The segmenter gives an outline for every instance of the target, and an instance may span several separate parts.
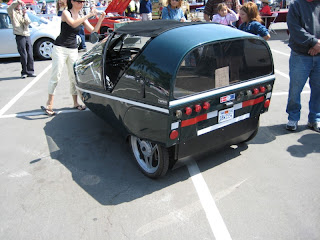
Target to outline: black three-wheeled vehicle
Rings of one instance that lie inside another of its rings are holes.
[[[258,131],[260,114],[268,110],[275,78],[271,52],[267,43],[261,38],[229,27],[211,23],[183,23],[165,20],[130,23],[118,29],[108,37],[95,45],[92,50],[81,57],[74,66],[79,93],[87,107],[109,123],[128,139],[134,156],[143,173],[153,179],[163,175],[182,157],[216,148],[247,141],[253,138]]]

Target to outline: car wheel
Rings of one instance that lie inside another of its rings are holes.
[[[131,136],[130,139],[131,150],[140,169],[145,175],[151,178],[157,178],[165,175],[169,167],[169,156],[168,149],[157,144],[155,144],[149,141],[140,139],[134,136]]]
[[[34,46],[34,53],[38,58],[43,60],[47,60],[51,59],[52,49],[54,45],[54,43],[53,45],[54,40],[49,38],[43,38],[39,40],[38,40]]]

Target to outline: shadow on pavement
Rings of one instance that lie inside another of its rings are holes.
[[[125,202],[129,202],[165,188],[178,182],[187,180],[190,176],[186,167],[182,166],[169,171],[166,176],[157,180],[153,180],[146,177],[140,172],[137,166],[125,139],[106,123],[90,112],[85,112],[80,115],[74,113],[58,115],[54,117],[48,122],[44,128],[51,158],[60,162],[71,172],[73,180],[84,190],[98,202],[103,205],[117,205]],[[234,158],[247,148],[247,144],[242,144],[237,148],[228,147],[218,152],[210,152],[198,155],[193,157],[194,160],[198,160],[205,163],[206,168],[201,170],[210,169]],[[34,159],[29,164],[36,164],[42,159]],[[212,154],[214,154],[214,161],[212,161]]]

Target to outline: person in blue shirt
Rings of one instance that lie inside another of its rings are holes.
[[[254,34],[259,36],[267,40],[271,37],[266,27],[262,24],[261,25],[262,20],[259,14],[258,8],[256,4],[252,2],[246,2],[240,9],[240,13],[239,13],[242,23],[239,27],[240,30]]]
[[[168,2],[167,7],[164,7],[162,11],[162,19],[167,19],[176,20],[181,22],[185,22],[186,20],[186,19],[181,8],[182,2],[182,0],[168,0]]]
[[[143,21],[147,21],[152,20],[152,4],[150,0],[141,0],[140,5],[140,10],[141,20]]]

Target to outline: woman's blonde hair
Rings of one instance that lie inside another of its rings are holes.
[[[217,6],[217,11],[219,11],[223,9],[228,9],[228,6],[224,3],[219,3]]]
[[[260,16],[257,5],[255,3],[251,2],[248,2],[241,6],[240,10],[241,10],[247,14],[248,18],[248,22],[254,21],[263,22]]]
[[[179,0],[178,3],[178,4],[177,8],[181,8],[182,2],[182,0]],[[167,6],[171,5],[170,6],[172,5],[170,4],[172,0],[167,0]]]

